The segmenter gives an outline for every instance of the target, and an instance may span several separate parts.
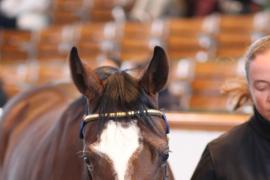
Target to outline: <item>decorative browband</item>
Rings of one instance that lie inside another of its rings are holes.
[[[147,114],[151,116],[161,116],[164,121],[166,125],[166,133],[167,135],[170,131],[170,129],[169,124],[165,115],[166,114],[158,110],[153,109],[149,109],[147,110],[141,111],[137,111],[119,112],[110,113],[100,114],[95,114],[85,115],[82,120],[80,126],[80,138],[83,139],[84,135],[84,128],[86,125],[88,123],[92,121],[98,120],[98,119],[100,116],[112,118],[121,118],[125,117],[138,115],[144,113],[142,114]]]
[[[147,109],[149,110],[141,111],[135,111],[121,112],[117,112],[102,114],[92,114],[84,116],[83,121],[86,123],[91,122],[89,121],[97,120],[100,116],[112,118],[120,118],[129,116],[133,116],[144,113],[150,115],[154,116],[158,116],[163,117],[164,115],[164,113],[158,110],[152,109]]]

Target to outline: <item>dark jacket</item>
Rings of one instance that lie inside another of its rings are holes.
[[[245,123],[234,128],[220,137],[214,140],[208,144],[194,173],[191,179],[194,180],[270,180],[270,122],[265,119],[255,110],[254,115]]]

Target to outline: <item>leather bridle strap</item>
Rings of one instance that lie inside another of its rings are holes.
[[[147,109],[149,110],[139,111],[135,111],[121,112],[117,112],[101,114],[94,114],[86,115],[84,116],[82,122],[81,120],[80,133],[80,137],[82,140],[84,136],[83,131],[86,124],[90,122],[98,120],[101,117],[116,118],[120,118],[134,116],[142,114],[147,114],[151,116],[157,116],[162,117],[166,125],[166,134],[169,134],[170,129],[169,124],[165,115],[166,114],[161,111],[153,109]]]
[[[101,116],[107,117],[110,118],[120,118],[125,117],[138,115],[144,113],[142,114],[147,114],[155,116],[160,116],[162,117],[164,113],[158,110],[152,109],[147,109],[149,110],[139,111],[135,111],[121,112],[117,112],[101,114],[91,114],[84,117],[83,120],[84,121],[87,123],[93,120],[95,120],[99,118]]]
[[[86,157],[83,158],[83,159],[86,165],[88,175],[90,179],[91,180],[93,179],[91,172],[93,171],[93,167],[91,163],[90,164],[90,160]]]
[[[164,172],[165,171],[164,173],[163,180],[168,180],[169,178],[168,166],[168,162],[167,161],[164,168],[165,168]]]

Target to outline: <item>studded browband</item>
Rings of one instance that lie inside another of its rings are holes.
[[[83,120],[85,123],[89,123],[91,121],[96,120],[100,117],[117,118],[121,118],[129,116],[133,116],[141,114],[146,114],[154,116],[158,116],[163,117],[164,115],[164,113],[158,110],[152,109],[147,109],[149,110],[140,111],[136,111],[120,112],[116,112],[101,114],[92,114],[84,116]]]

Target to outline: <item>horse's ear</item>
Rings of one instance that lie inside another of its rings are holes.
[[[84,95],[90,98],[94,97],[97,95],[99,95],[102,89],[102,83],[101,81],[90,67],[89,67],[81,61],[76,47],[73,47],[71,50],[69,57],[70,68],[71,72],[72,79],[79,91]]]
[[[154,49],[154,51],[152,59],[141,79],[140,81],[140,85],[150,94],[154,94],[160,91],[165,85],[167,81],[168,77],[169,70],[169,66],[166,54],[162,47],[156,46]]]

